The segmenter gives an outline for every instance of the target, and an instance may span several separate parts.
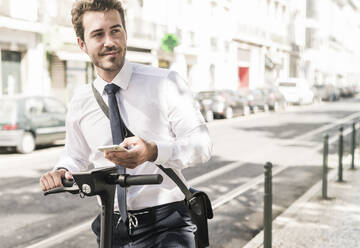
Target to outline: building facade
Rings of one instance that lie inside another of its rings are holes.
[[[130,61],[177,70],[188,82],[193,91],[216,89],[229,89],[252,88],[273,86],[280,77],[306,77],[310,83],[337,82],[359,82],[359,74],[357,70],[360,60],[360,49],[357,45],[360,39],[359,0],[190,0],[122,0],[126,13],[128,40],[127,59]],[[1,55],[0,78],[0,96],[19,93],[30,94],[53,95],[66,102],[70,100],[75,88],[82,84],[91,82],[95,75],[94,69],[88,57],[78,48],[71,21],[70,10],[74,0],[0,0],[0,50]],[[164,42],[169,36],[176,40],[177,45],[167,50],[163,48]]]
[[[360,81],[360,74],[358,69],[360,64],[360,49],[359,45],[360,39],[360,1],[356,0],[351,0],[347,1],[341,0],[307,0],[306,19],[305,27],[306,33],[306,42],[303,57],[303,68],[305,76],[309,81],[318,84],[325,84],[330,83],[338,86],[342,86],[350,84],[358,84]]]

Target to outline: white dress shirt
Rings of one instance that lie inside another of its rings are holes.
[[[182,180],[187,184],[181,172],[182,169],[195,164],[207,162],[211,155],[212,146],[206,125],[200,111],[196,109],[192,95],[183,79],[175,72],[154,67],[131,63],[126,60],[124,66],[112,81],[121,88],[116,95],[121,116],[125,124],[134,135],[156,143],[158,148],[158,156],[155,162],[146,162],[133,169],[126,169],[128,174],[161,174],[164,179],[161,185],[154,185],[132,186],[128,188],[127,199],[128,209],[135,210],[182,200],[184,199],[184,195],[173,181],[157,167],[154,163],[173,168]],[[71,172],[86,171],[93,167],[115,166],[112,162],[104,158],[104,153],[97,150],[97,147],[112,144],[110,121],[103,113],[94,96],[90,84],[80,87],[72,99],[68,111],[66,122],[66,138],[64,151],[55,169],[61,167],[67,168]],[[104,87],[107,83],[98,76],[94,81],[94,85],[107,104],[108,100]],[[115,197],[115,209],[117,209],[117,197]]]

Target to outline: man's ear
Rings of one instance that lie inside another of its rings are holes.
[[[87,53],[87,48],[85,42],[79,37],[77,37],[77,39],[78,45],[83,52]]]

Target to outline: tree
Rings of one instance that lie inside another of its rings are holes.
[[[169,52],[173,52],[174,48],[179,45],[179,41],[175,34],[166,34],[162,40],[162,44],[161,47],[164,51]]]

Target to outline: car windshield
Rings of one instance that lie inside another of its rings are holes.
[[[280,82],[279,85],[281,87],[296,87],[296,83],[292,82]]]
[[[11,100],[0,99],[0,123],[3,124],[8,124],[15,123],[16,121],[16,109],[17,103],[16,105],[15,101]]]
[[[205,99],[210,98],[216,95],[216,94],[215,92],[207,91],[203,91],[205,92],[200,92],[198,93],[198,97],[201,99]]]

